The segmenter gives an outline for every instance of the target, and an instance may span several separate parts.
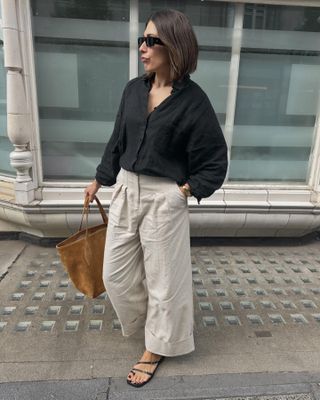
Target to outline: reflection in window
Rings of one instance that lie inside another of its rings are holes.
[[[230,9],[233,9],[233,6],[227,3],[219,2],[191,0],[184,1],[178,0],[169,0],[171,1],[163,0],[141,0],[139,3],[139,22],[145,22],[150,14],[161,9],[169,8],[178,10],[187,15],[190,21],[193,26],[207,26],[224,27],[229,26],[230,14]]]
[[[35,55],[42,155],[44,178],[48,180],[67,180],[92,179],[95,174],[95,169],[100,161],[105,145],[111,134],[122,91],[128,80],[129,58],[129,0],[124,1],[56,0],[32,2],[35,38]]]
[[[120,21],[129,21],[129,11],[128,2],[125,0],[68,0],[51,0],[47,1],[39,0],[31,0],[32,4],[33,14],[36,16],[55,18],[69,18],[82,19],[97,20]]]
[[[320,17],[320,8],[254,5],[247,5],[245,9],[244,28],[242,42],[235,120],[233,135],[229,181],[271,181],[306,182],[308,175],[309,161],[319,98],[320,54],[320,43],[319,38],[320,24],[315,22]]]
[[[246,29],[260,29],[271,30],[294,31],[315,32],[319,32],[320,17],[319,7],[291,7],[278,5],[246,4],[245,9],[244,22],[243,27]]]

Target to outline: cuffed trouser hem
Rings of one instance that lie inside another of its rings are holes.
[[[145,346],[147,350],[153,353],[161,355],[170,357],[171,356],[177,356],[186,354],[191,352],[195,350],[194,337],[193,335],[186,339],[181,341],[172,343],[164,342],[159,339],[152,334],[146,327],[145,329]]]
[[[122,333],[123,336],[127,337],[132,335],[145,326],[146,319],[146,315],[142,315],[139,317],[131,323],[125,326],[121,324],[121,320],[120,322]]]

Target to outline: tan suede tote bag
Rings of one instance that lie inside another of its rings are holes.
[[[94,298],[106,291],[102,278],[102,274],[104,251],[108,218],[100,202],[95,195],[94,199],[97,203],[103,220],[102,224],[88,228],[88,217],[90,209],[89,202],[88,195],[85,199],[79,231],[56,245],[57,250],[62,262],[68,273],[71,280],[76,288],[90,298]],[[85,229],[81,229],[84,216],[86,223]]]

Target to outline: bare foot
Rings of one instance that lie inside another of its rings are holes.
[[[127,377],[131,382],[136,383],[141,383],[146,381],[150,379],[149,375],[139,371],[134,371],[134,373],[130,371]],[[146,349],[143,355],[140,360],[141,361],[158,361],[161,357],[162,356],[148,351]],[[139,363],[135,364],[133,368],[136,368],[147,371],[151,373],[156,369],[157,365],[158,364],[142,364],[138,362]]]

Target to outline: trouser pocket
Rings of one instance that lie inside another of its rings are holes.
[[[121,221],[121,217],[123,214],[125,210],[126,206],[126,188],[121,182],[120,184],[116,184],[110,201],[109,212],[109,222],[113,224],[114,225],[119,225]]]

